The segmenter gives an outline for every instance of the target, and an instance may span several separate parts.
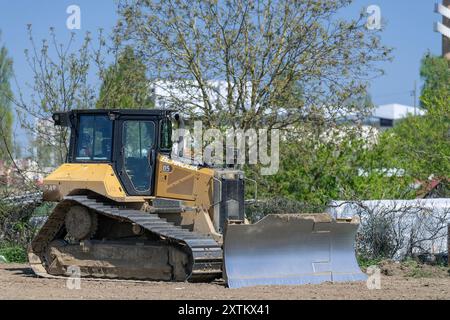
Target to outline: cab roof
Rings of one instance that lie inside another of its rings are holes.
[[[71,120],[78,114],[106,114],[114,116],[127,116],[125,115],[134,116],[147,116],[166,117],[171,115],[175,111],[166,109],[78,109],[62,112],[56,112],[51,116],[57,126],[70,126]]]

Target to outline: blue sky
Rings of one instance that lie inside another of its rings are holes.
[[[441,36],[433,31],[433,23],[441,20],[440,16],[434,13],[434,4],[437,0],[355,0],[353,4],[341,14],[345,17],[357,17],[362,8],[372,5],[379,5],[383,19],[387,24],[382,35],[382,40],[384,44],[394,47],[394,61],[383,66],[387,75],[372,82],[370,92],[376,104],[397,103],[412,105],[413,101],[411,94],[415,79],[421,86],[419,72],[420,60],[428,50],[435,54],[441,54]],[[14,60],[14,67],[19,83],[31,82],[32,78],[24,56],[24,50],[29,47],[26,25],[32,23],[36,40],[48,37],[49,27],[55,27],[59,41],[64,42],[69,38],[70,32],[66,27],[66,20],[68,16],[65,9],[70,5],[75,4],[80,6],[82,23],[80,31],[76,31],[79,41],[86,31],[91,31],[95,35],[99,27],[110,31],[116,22],[116,4],[114,0],[33,0],[0,0],[0,28],[2,32],[1,43],[7,47]],[[18,129],[18,142],[25,144],[26,137]]]

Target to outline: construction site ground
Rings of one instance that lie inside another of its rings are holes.
[[[381,266],[381,290],[368,290],[366,283],[327,283],[319,285],[292,286],[286,287],[272,287],[266,286],[236,289],[230,289],[226,287],[224,282],[204,283],[129,282],[97,281],[80,280],[80,289],[69,289],[67,285],[67,279],[47,279],[34,277],[27,264],[0,264],[0,300],[5,299],[234,299],[238,300],[247,299],[281,299],[286,300],[311,299],[450,299],[450,278],[447,268],[430,267],[417,269],[417,266],[411,269],[395,263],[388,263]],[[73,283],[69,287],[73,287]]]

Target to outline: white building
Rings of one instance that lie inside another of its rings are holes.
[[[377,127],[384,128],[390,128],[394,126],[399,121],[411,115],[416,115],[418,116],[425,115],[426,111],[418,107],[407,106],[402,104],[392,103],[394,104],[379,105],[374,111],[372,117],[369,118],[367,122],[372,125]]]
[[[174,81],[158,80],[151,83],[151,90],[156,109],[179,109],[183,107],[191,111],[197,112],[201,113],[202,109],[206,108],[201,89],[195,81],[182,80]],[[220,109],[222,106],[226,106],[228,91],[228,85],[227,81],[221,80],[210,80],[205,82],[205,87],[203,88],[207,93],[211,105],[213,110],[216,108]],[[249,81],[242,93],[245,97],[246,104],[250,104],[251,90],[251,84]],[[238,95],[238,91],[237,87],[233,89],[233,96],[237,99]]]

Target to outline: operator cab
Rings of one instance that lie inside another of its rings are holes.
[[[122,109],[118,110],[75,110],[63,113],[54,113],[53,119],[57,125],[71,128],[69,149],[67,157],[67,163],[107,163],[111,164],[120,180],[127,194],[131,196],[151,196],[154,192],[154,182],[156,158],[158,153],[170,155],[172,148],[172,119],[171,115],[172,111],[151,109],[147,110],[131,110]]]

